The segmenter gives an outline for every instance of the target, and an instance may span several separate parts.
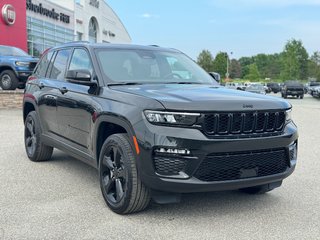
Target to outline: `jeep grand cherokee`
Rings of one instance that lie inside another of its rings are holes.
[[[108,206],[116,213],[125,214],[140,211],[146,208],[151,199],[159,203],[166,203],[179,201],[181,193],[240,189],[248,193],[265,193],[281,185],[283,179],[287,177],[294,171],[297,157],[297,129],[291,118],[291,105],[284,100],[246,92],[227,89],[214,83],[209,75],[188,57],[179,51],[152,46],[119,45],[107,44],[91,44],[82,42],[66,44],[52,49],[44,53],[32,76],[28,80],[25,91],[23,113],[25,125],[25,146],[28,157],[33,161],[42,161],[50,159],[54,148],[60,149],[98,169],[102,194]]]

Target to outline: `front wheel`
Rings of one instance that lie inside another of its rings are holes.
[[[4,90],[14,90],[18,87],[18,83],[19,83],[18,79],[13,71],[9,70],[6,70],[2,72],[0,76],[0,87]]]
[[[109,208],[113,211],[119,214],[127,214],[144,210],[148,205],[151,199],[149,189],[144,186],[139,177],[136,166],[136,159],[128,137],[126,134],[114,134],[107,138],[102,147],[99,159],[99,165],[100,185],[103,196]]]

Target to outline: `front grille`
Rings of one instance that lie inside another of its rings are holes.
[[[178,175],[179,173],[180,172],[185,170],[186,165],[186,161],[187,160],[176,157],[172,156],[173,157],[159,156],[154,156],[154,163],[156,172],[161,175]]]
[[[35,68],[37,63],[36,62],[32,62],[29,64],[29,68],[32,70],[34,70],[34,68]]]
[[[208,155],[202,162],[194,175],[197,179],[204,181],[222,181],[242,179],[254,177],[258,177],[267,176],[284,172],[289,166],[288,155],[285,149],[279,149],[277,150],[264,151],[246,152],[241,152],[229,154],[229,153],[216,154]]]
[[[280,111],[278,112],[244,112],[226,113],[222,113],[206,114],[204,117],[203,129],[206,134],[210,136],[237,136],[254,135],[265,134],[280,133],[283,129],[286,119],[286,115],[285,111]]]

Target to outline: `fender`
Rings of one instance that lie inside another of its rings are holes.
[[[135,136],[135,133],[131,124],[129,120],[128,121],[125,117],[118,115],[111,115],[101,112],[98,116],[96,120],[94,125],[93,138],[93,144],[94,158],[97,159],[97,164],[98,162],[99,157],[97,154],[97,148],[98,132],[99,128],[102,123],[106,122],[121,126],[121,127],[125,129],[129,136],[129,141],[133,149],[134,149],[133,137]],[[135,151],[136,157],[138,157]]]

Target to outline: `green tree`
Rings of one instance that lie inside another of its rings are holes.
[[[233,78],[241,78],[242,74],[242,69],[239,61],[235,59],[232,59],[230,63],[230,77]]]
[[[248,65],[248,73],[244,78],[249,80],[251,81],[255,81],[260,79],[260,73],[259,73],[257,65],[255,63]]]
[[[308,73],[310,78],[315,79],[318,81],[320,81],[320,52],[316,51],[318,52],[314,52],[312,56],[310,58],[308,62]]]
[[[228,58],[227,53],[223,52],[219,52],[216,56],[213,62],[214,70],[216,72],[220,74],[221,78],[225,77],[226,76],[227,68],[227,60]]]
[[[203,50],[199,55],[197,59],[197,62],[205,71],[210,72],[214,71],[214,67],[213,62],[214,60],[212,55],[210,51],[208,50]]]
[[[239,62],[241,66],[241,70],[242,74],[241,77],[244,78],[244,76],[248,75],[249,73],[249,68],[248,66],[253,63],[254,63],[254,59],[251,57],[243,57],[239,59]]]
[[[292,39],[287,42],[284,48],[283,55],[283,71],[281,72],[281,76],[283,80],[298,79],[307,79],[308,75],[308,54],[301,41],[299,40]]]

